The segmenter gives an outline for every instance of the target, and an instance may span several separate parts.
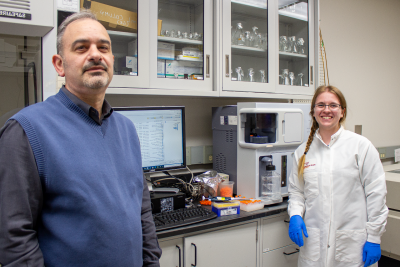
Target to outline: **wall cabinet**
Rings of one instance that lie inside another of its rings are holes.
[[[164,267],[187,266],[225,266],[240,267],[244,266],[253,267],[257,267],[259,262],[258,243],[258,230],[259,220],[218,230],[203,233],[179,238],[162,240],[159,241],[161,249],[164,251],[160,260],[160,265]],[[183,260],[184,264],[179,265],[179,255],[183,256]],[[184,249],[179,249],[183,246]]]
[[[316,72],[315,63],[315,24],[318,20],[314,18],[317,5],[313,0],[296,1],[292,0],[233,0],[229,1],[205,0],[100,0],[98,1],[80,1],[91,3],[90,8],[102,16],[102,23],[106,27],[111,38],[115,57],[114,76],[108,90],[108,94],[134,94],[157,95],[253,97],[286,98],[309,98],[314,93]]]

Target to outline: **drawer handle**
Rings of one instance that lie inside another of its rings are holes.
[[[181,249],[177,244],[176,246],[179,250],[179,267],[181,267]]]
[[[290,221],[288,220],[284,220],[285,223],[290,223]]]
[[[296,247],[296,251],[289,253],[283,252],[284,255],[291,255],[299,252],[300,250],[297,248]]]
[[[190,265],[196,267],[197,265],[197,248],[195,244],[193,243],[190,244],[193,245],[195,248],[195,264],[192,264]]]

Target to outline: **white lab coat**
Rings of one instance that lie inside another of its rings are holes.
[[[325,144],[317,131],[306,157],[303,183],[298,180],[297,169],[299,158],[303,155],[306,144],[302,144],[295,152],[292,171],[289,183],[289,202],[288,211],[290,216],[299,215],[303,217],[308,233],[308,238],[303,237],[305,245],[301,247],[298,263],[298,267],[360,267],[364,265],[362,258],[363,247],[366,241],[380,244],[381,235],[384,233],[388,212],[386,204],[386,186],[384,170],[379,158],[379,154],[371,142],[364,137],[341,128],[331,138],[329,146]]]

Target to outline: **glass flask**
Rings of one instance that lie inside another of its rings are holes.
[[[298,53],[303,54],[305,54],[305,42],[303,38],[298,38],[297,43],[297,45]]]
[[[295,36],[291,36],[290,38],[289,36],[289,43],[291,52],[296,53],[297,53],[297,45],[296,38]]]
[[[283,84],[285,85],[289,85],[289,70],[287,69],[283,69],[282,72],[283,80]]]
[[[258,47],[258,42],[256,41],[257,39],[258,33],[257,29],[258,31],[258,27],[254,26],[252,28],[251,38],[252,46],[257,47]]]
[[[244,31],[243,28],[242,23],[238,22],[240,23],[237,23],[237,26],[235,31],[234,38],[235,45],[241,45],[241,46],[245,45]]]
[[[256,81],[254,79],[254,70],[253,68],[249,68],[248,71],[248,81],[252,82]]]
[[[280,36],[279,49],[279,50],[284,52],[288,50],[288,46],[287,37],[285,36]]]
[[[293,87],[294,83],[294,79],[295,77],[294,72],[289,72],[290,85],[292,85]]]
[[[237,67],[235,70],[237,74],[237,81],[242,81],[243,76],[244,78],[244,73],[241,67]]]
[[[303,86],[303,73],[299,73],[298,75],[299,79],[299,85],[302,86]]]
[[[245,46],[246,46],[250,47],[252,43],[251,40],[251,36],[250,31],[245,31]]]
[[[266,70],[263,69],[259,70],[260,74],[260,81],[261,83],[265,83],[266,82],[265,75],[265,71]]]

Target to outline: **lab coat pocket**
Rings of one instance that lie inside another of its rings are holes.
[[[360,229],[358,230],[336,230],[336,238],[335,259],[336,261],[356,263],[362,262],[363,247],[367,239],[367,234],[365,229]]]
[[[300,256],[305,259],[313,261],[315,261],[319,260],[320,256],[320,229],[316,228],[307,227],[308,238],[305,238],[305,236],[303,236],[304,242],[304,246],[300,248]]]
[[[319,194],[318,177],[318,173],[316,172],[304,172],[304,179],[305,183],[304,188],[304,192],[306,200],[309,199],[317,197]]]

